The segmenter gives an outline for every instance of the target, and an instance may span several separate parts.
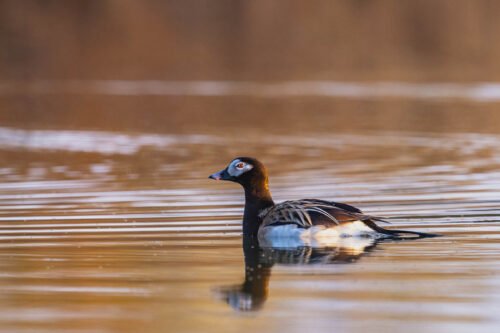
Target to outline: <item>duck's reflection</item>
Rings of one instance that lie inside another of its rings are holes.
[[[253,311],[261,309],[268,297],[269,291],[269,285],[272,267],[275,264],[294,264],[298,265],[319,264],[339,264],[354,263],[366,253],[373,249],[376,245],[376,241],[371,238],[349,238],[341,239],[338,244],[327,247],[320,248],[316,248],[304,246],[292,248],[273,248],[260,246],[257,240],[249,238],[244,238],[243,242],[243,246],[245,261],[245,279],[242,284],[220,287],[217,291],[218,296],[224,300],[234,309],[240,311]]]

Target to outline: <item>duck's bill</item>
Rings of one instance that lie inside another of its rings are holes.
[[[226,169],[224,169],[209,176],[208,178],[216,180],[229,180],[232,178],[228,173]]]

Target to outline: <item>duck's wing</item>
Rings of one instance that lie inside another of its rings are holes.
[[[378,218],[363,214],[360,210],[352,206],[346,204],[314,199],[302,199],[304,200],[286,201],[271,207],[261,212],[262,224],[264,226],[277,225],[294,224],[299,227],[306,228],[317,225],[323,225],[327,227],[331,227],[355,221],[378,220]]]
[[[301,228],[309,228],[313,226],[318,226],[333,227],[357,221],[360,221],[373,230],[389,237],[402,239],[409,238],[419,238],[436,237],[441,235],[411,231],[390,229],[382,228],[375,223],[382,222],[388,223],[382,218],[362,213],[361,210],[346,204],[314,199],[305,199],[294,201],[286,201],[261,211],[262,227],[294,224]]]
[[[336,202],[317,199],[302,199],[295,202],[304,202],[307,204],[315,204],[323,206],[330,206],[340,208],[349,212],[356,213],[361,213],[363,212],[359,209],[353,206],[343,203]]]

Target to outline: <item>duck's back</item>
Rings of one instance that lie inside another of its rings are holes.
[[[344,224],[370,218],[370,216],[364,215],[361,210],[346,204],[314,199],[301,199],[303,200],[286,201],[275,205],[264,210],[259,214],[262,221],[262,227],[283,225],[294,224],[302,228],[309,228],[315,226],[335,227]]]

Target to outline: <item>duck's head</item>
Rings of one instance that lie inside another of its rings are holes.
[[[267,189],[268,180],[267,171],[263,164],[255,158],[247,157],[238,157],[231,161],[226,168],[209,176],[209,178],[217,180],[223,180],[235,182],[241,184],[244,188],[255,187],[263,187]]]

